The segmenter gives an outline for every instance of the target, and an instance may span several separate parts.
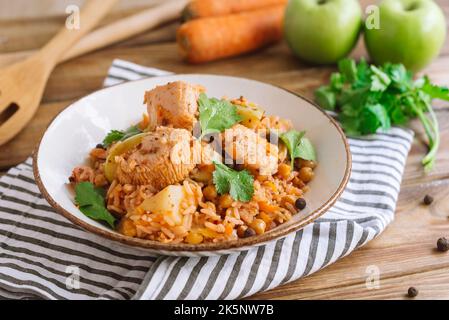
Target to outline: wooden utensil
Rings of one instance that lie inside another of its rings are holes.
[[[0,70],[0,145],[2,145],[12,138],[23,129],[35,113],[39,105],[49,76],[62,55],[71,47],[83,36],[89,32],[110,10],[116,4],[117,0],[89,0],[82,9],[80,15],[80,28],[72,30],[65,27],[42,49],[28,58],[24,61]]]
[[[167,0],[167,1],[155,7],[150,8],[128,17],[121,19],[106,26],[100,28],[92,32],[85,36],[59,59],[59,62],[63,62],[90,52],[121,41],[167,22],[174,20],[180,17],[183,9],[190,0]],[[10,64],[25,58],[36,52],[34,49],[27,51],[15,52],[0,55],[0,67]]]

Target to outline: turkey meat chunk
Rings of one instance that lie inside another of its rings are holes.
[[[159,86],[145,94],[145,102],[147,106],[150,122],[150,130],[157,126],[170,126],[176,128],[183,128],[192,131],[197,120],[198,112],[198,99],[201,92],[204,92],[204,88],[200,86],[191,85],[182,81],[178,81]]]
[[[157,127],[155,131],[147,133],[140,144],[134,149],[116,158],[117,164],[116,178],[120,184],[124,184],[143,185],[150,186],[153,192],[157,192],[170,185],[179,183],[186,179],[194,168],[199,164],[210,164],[216,155],[210,147],[195,140],[190,132],[184,129],[178,129],[166,127]]]
[[[278,169],[278,156],[279,150],[277,146],[268,142],[265,138],[259,135],[254,131],[242,125],[238,124],[226,130],[223,135],[223,139],[224,149],[227,155],[231,156],[234,161],[238,164],[242,164],[248,168],[259,170],[260,175],[272,175],[276,173]]]

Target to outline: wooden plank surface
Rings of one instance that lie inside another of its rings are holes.
[[[449,237],[449,109],[447,104],[439,103],[437,112],[441,127],[442,144],[435,170],[426,176],[422,171],[420,160],[426,150],[419,126],[415,124],[418,133],[408,160],[398,204],[396,219],[382,235],[364,247],[325,269],[308,277],[252,297],[258,299],[403,299],[409,286],[417,286],[420,291],[418,298],[429,299],[449,299],[449,254],[440,253],[435,250],[436,239],[443,236]],[[48,125],[55,116],[73,101],[100,88],[113,58],[121,58],[145,65],[180,73],[211,73],[242,76],[279,85],[312,98],[314,88],[326,81],[333,68],[307,65],[294,58],[284,42],[257,53],[201,66],[191,66],[180,61],[174,41],[174,32],[178,23],[172,23],[114,46],[79,58],[57,67],[50,78],[41,107],[26,129],[11,142],[0,148],[0,175],[10,167],[26,159],[31,153]],[[31,14],[21,15],[13,10],[22,8],[19,0],[12,6],[8,0],[0,0],[0,53],[39,48],[57,31],[64,19],[61,15],[64,8],[57,0],[45,0],[45,5],[51,7],[50,11],[42,10],[44,1],[26,2],[29,7],[35,6],[35,10],[27,9]],[[436,83],[449,85],[449,43],[445,44],[441,57],[425,70]],[[153,1],[133,0],[121,5],[106,21],[135,12],[144,5],[152,5]],[[366,269],[375,265],[380,271],[379,289],[369,289],[366,285],[368,274]],[[420,203],[427,192],[435,197],[437,201],[430,207],[425,207]],[[358,57],[367,55],[361,43],[352,55]],[[449,2],[445,0],[438,1],[449,18]],[[373,1],[362,1],[364,5]]]

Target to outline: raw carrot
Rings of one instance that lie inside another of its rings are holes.
[[[186,7],[183,12],[184,21],[192,19],[216,16],[220,16],[259,9],[265,7],[276,5],[286,5],[288,0],[192,0]]]
[[[177,36],[177,40],[181,54],[189,63],[201,63],[238,55],[244,53],[250,52],[278,41],[282,38],[283,17],[285,9],[283,5],[279,5],[261,9],[237,14],[193,20],[184,24],[178,29]]]

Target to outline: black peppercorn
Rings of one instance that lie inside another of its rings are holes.
[[[439,238],[437,242],[437,247],[438,251],[443,252],[447,252],[449,249],[449,242],[446,238],[442,237],[443,238]]]
[[[415,287],[410,287],[408,290],[408,297],[413,298],[417,296],[419,292]]]
[[[307,205],[305,199],[303,198],[298,198],[295,202],[295,207],[300,210],[303,210],[306,206]]]
[[[255,236],[256,234],[255,230],[251,228],[247,228],[244,233],[244,238],[251,237],[251,236]]]
[[[432,196],[428,195],[427,194],[424,198],[423,203],[426,205],[430,205],[432,204],[434,200]]]

